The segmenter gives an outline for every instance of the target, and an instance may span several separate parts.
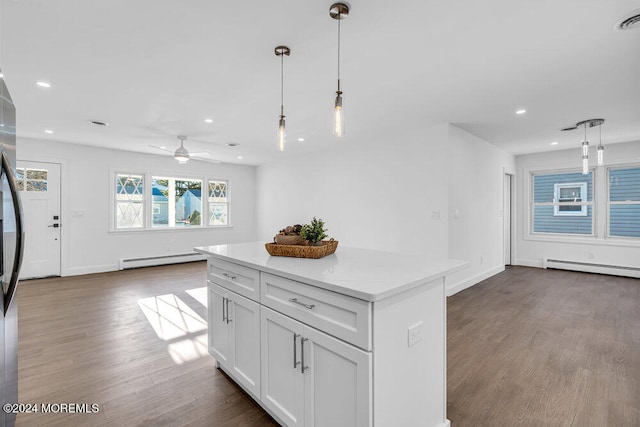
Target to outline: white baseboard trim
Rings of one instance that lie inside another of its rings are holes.
[[[91,266],[79,267],[75,267],[69,268],[62,272],[61,276],[63,277],[89,274],[109,272],[118,270],[118,263],[114,264],[96,265]]]
[[[452,285],[448,285],[446,291],[446,296],[449,297],[480,282],[501,272],[505,270],[505,268],[502,264],[502,266],[498,266],[469,278]]]
[[[522,266],[540,268],[545,268],[543,260],[539,259],[516,259],[515,265]]]

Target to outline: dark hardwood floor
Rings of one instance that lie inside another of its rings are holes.
[[[19,414],[17,426],[251,426],[276,425],[271,418],[214,365],[214,359],[206,353],[206,312],[203,303],[206,268],[204,262],[75,277],[46,279],[23,282],[18,294],[19,314],[19,394],[21,403],[98,403],[100,412],[89,414]],[[569,272],[514,267],[448,299],[448,417],[454,426],[640,426],[640,280]]]
[[[518,267],[511,268],[448,299],[448,416],[454,427],[471,426],[640,426],[640,280],[602,275]]]
[[[277,424],[233,382],[214,366],[214,360],[206,351],[206,310],[201,302],[207,295],[202,290],[206,282],[206,263],[194,263],[74,277],[46,279],[22,282],[18,293],[19,327],[19,402],[24,403],[99,403],[99,412],[88,414],[68,414],[57,413],[18,414],[17,427],[38,426],[257,426]]]

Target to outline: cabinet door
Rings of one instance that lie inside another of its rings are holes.
[[[299,426],[304,425],[303,386],[304,376],[301,372],[301,347],[300,342],[303,328],[301,323],[263,306],[260,308],[261,314],[261,399],[263,403],[268,408],[288,426]]]
[[[304,376],[304,396],[305,426],[310,427],[368,427],[372,425],[372,371],[371,354],[305,325],[303,335],[308,340],[303,343],[306,368]]]
[[[227,325],[227,304],[226,302],[229,292],[225,289],[215,284],[209,283],[208,288],[208,338],[209,352],[216,360],[221,365],[227,367],[229,363],[229,329]]]
[[[257,397],[260,398],[260,313],[259,304],[234,293],[229,293],[231,302],[229,306],[228,321],[229,330],[230,361],[231,375]]]

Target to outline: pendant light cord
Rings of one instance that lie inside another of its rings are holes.
[[[283,110],[283,93],[284,81],[283,72],[284,74],[283,68],[284,56],[284,52],[280,55],[281,57],[281,119],[284,115]]]
[[[340,92],[340,42],[341,38],[340,29],[341,19],[341,14],[339,11],[337,20],[338,22],[338,30],[337,34],[338,38],[337,49],[337,67],[338,87],[338,92]]]

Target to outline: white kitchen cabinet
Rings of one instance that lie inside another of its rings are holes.
[[[262,403],[288,426],[304,426],[304,402],[303,398],[304,382],[301,372],[301,363],[300,342],[303,332],[303,324],[277,312],[261,307],[261,377]]]
[[[227,297],[230,292],[225,289],[208,282],[208,338],[209,352],[216,360],[220,364],[226,366],[229,364],[229,328],[226,319],[226,315]]]
[[[260,307],[257,303],[224,288],[214,283],[209,282],[208,286],[209,316],[209,344],[210,352],[235,380],[256,396],[260,396]]]
[[[250,393],[259,404],[281,424],[287,426],[324,427],[328,426],[369,427],[405,426],[446,427],[450,425],[446,417],[446,313],[445,276],[466,267],[466,262],[454,260],[430,260],[420,255],[411,256],[378,251],[341,247],[335,254],[316,260],[269,256],[261,242],[197,247],[198,252],[208,255],[210,353],[219,360],[220,367]]]
[[[363,427],[371,425],[372,398],[371,393],[371,354],[263,306],[261,310],[262,344],[262,402],[289,426],[328,427]]]

